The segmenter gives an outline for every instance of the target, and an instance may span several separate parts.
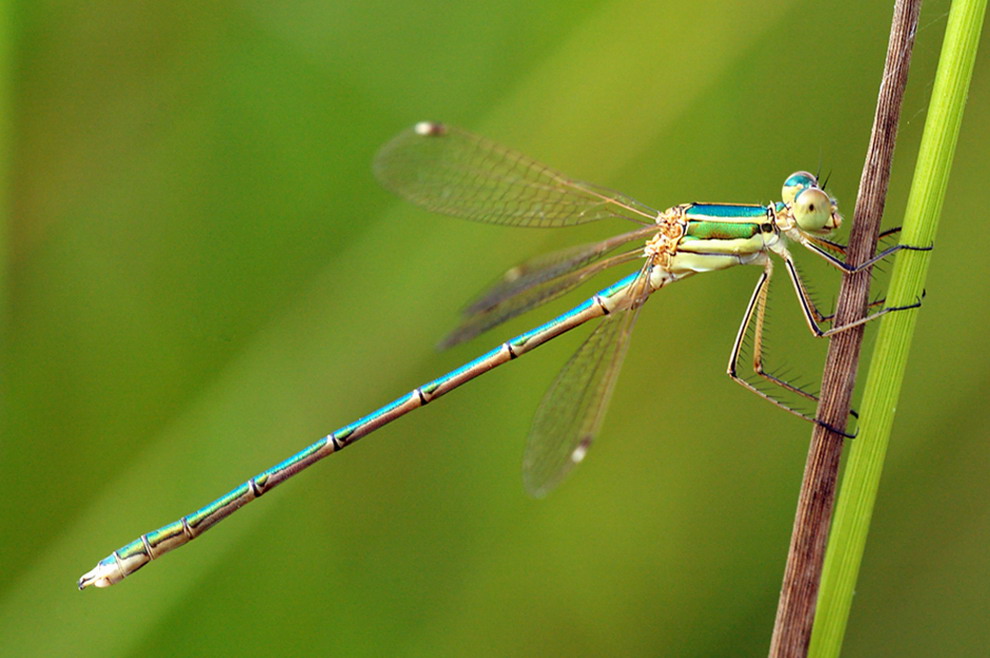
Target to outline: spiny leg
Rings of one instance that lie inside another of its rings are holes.
[[[753,334],[753,370],[755,374],[769,382],[795,395],[817,403],[818,396],[767,371],[763,363],[763,336],[767,298],[773,271],[772,261],[768,257],[764,262],[764,270],[757,283],[741,323],[730,357],[727,372],[731,378],[741,385],[786,411],[817,424],[824,424],[815,418],[790,406],[770,393],[761,389],[738,375],[738,362],[745,338],[754,319]],[[783,259],[807,323],[814,336],[825,337],[865,323],[889,312],[919,307],[921,302],[899,307],[886,307],[860,320],[824,331],[818,324],[831,321],[832,317],[823,315],[814,304],[790,254],[784,248],[777,252]],[[826,425],[829,429],[848,438],[855,436]],[[850,411],[850,415],[859,418],[855,411]],[[883,301],[871,303],[870,308]]]
[[[910,251],[929,251],[933,249],[933,244],[925,247],[901,244],[894,245],[883,250],[861,264],[854,266],[847,263],[836,254],[846,255],[846,246],[823,238],[813,237],[806,234],[798,240],[800,244],[823,259],[834,267],[848,274],[858,273],[864,270],[889,256],[901,250]],[[879,236],[879,240],[897,233],[902,229],[897,227],[883,232]]]
[[[814,303],[798,271],[792,256],[786,249],[782,249],[777,252],[783,259],[803,313],[809,328],[813,335],[817,337],[828,337],[874,320],[890,312],[921,307],[921,300],[911,304],[900,306],[885,307],[858,320],[839,326],[833,326],[826,330],[821,328],[820,323],[831,322],[835,315],[825,315],[821,313]],[[884,303],[884,299],[868,304],[868,308]],[[859,272],[862,268],[855,268]]]
[[[763,335],[765,320],[766,302],[773,271],[772,261],[768,257],[764,262],[764,269],[757,283],[746,310],[731,352],[727,370],[727,374],[740,385],[788,412],[812,422],[816,422],[813,417],[790,406],[770,393],[759,388],[750,381],[739,376],[738,371],[738,361],[751,323],[755,320],[752,351],[754,373],[765,380],[798,396],[817,403],[817,396],[767,371],[763,363]]]
[[[805,240],[799,243],[844,273],[856,273],[876,264],[890,255],[900,250],[917,251],[927,251],[932,250],[934,246],[922,247],[907,245],[894,245],[885,249],[859,266],[850,266],[835,254],[845,257],[846,253],[846,245],[823,238],[804,235]],[[878,239],[882,241],[891,236],[900,233],[902,227],[896,227],[880,232]],[[817,313],[816,318],[819,323],[831,323],[834,319],[834,314],[822,314],[819,309],[814,308]],[[871,310],[883,307],[886,302],[885,296],[868,303],[866,309]],[[903,310],[909,308],[915,308],[919,304],[913,304],[902,307],[896,307],[887,310]],[[839,331],[850,328],[849,326],[835,329]]]
[[[878,307],[883,308],[887,298],[883,297],[867,303],[867,310],[877,309]],[[832,314],[822,315],[819,322],[826,323],[831,323],[834,319],[835,315],[833,312]],[[888,309],[888,310],[904,310],[907,308],[914,308],[919,305],[911,305],[906,307],[899,307]]]

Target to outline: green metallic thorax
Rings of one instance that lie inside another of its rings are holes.
[[[710,271],[758,261],[765,252],[769,243],[778,239],[774,223],[775,216],[774,207],[759,205],[695,203],[680,207],[682,221],[686,222],[685,232],[678,245],[675,268],[697,272]]]

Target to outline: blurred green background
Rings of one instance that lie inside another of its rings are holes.
[[[76,579],[117,546],[185,514],[321,436],[584,298],[578,294],[444,354],[431,347],[456,323],[458,307],[513,263],[543,251],[609,235],[623,226],[589,226],[566,231],[505,229],[430,215],[393,198],[375,183],[369,165],[377,146],[419,119],[440,119],[492,137],[578,177],[614,187],[658,208],[690,200],[765,202],[777,197],[783,177],[797,168],[832,172],[830,188],[851,215],[886,46],[891,3],[697,2],[576,1],[551,3],[334,0],[293,2],[7,2],[4,36],[8,219],[5,225],[0,636],[7,655],[335,653],[341,655],[766,655],[810,427],[730,383],[723,366],[758,270],[739,269],[692,280],[656,294],[643,313],[601,437],[584,465],[545,501],[525,497],[518,472],[528,425],[543,392],[582,337],[569,335],[369,437],[241,512],[201,539],[110,590],[76,592]],[[986,222],[990,85],[985,35],[848,635],[847,655],[987,655],[990,584],[988,492],[990,264],[971,227]],[[943,0],[926,2],[903,117],[886,224],[896,225],[905,202],[948,8]],[[790,291],[777,285],[771,354],[817,378],[824,347],[807,334]],[[833,300],[839,278],[815,275],[819,298]]]

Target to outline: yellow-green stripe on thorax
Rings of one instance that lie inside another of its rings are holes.
[[[693,273],[724,269],[736,265],[760,262],[769,243],[778,239],[774,224],[775,215],[773,206],[735,204],[693,203],[681,206],[679,214],[685,228],[669,266],[674,272]]]

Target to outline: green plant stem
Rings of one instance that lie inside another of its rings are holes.
[[[840,650],[878,488],[882,468],[917,315],[915,311],[888,314],[882,321],[869,373],[862,406],[859,436],[853,443],[827,552],[810,651],[813,656],[837,656]],[[901,236],[903,244],[926,245],[933,243],[944,197],[986,9],[986,0],[955,0],[951,9]],[[896,259],[887,297],[888,304],[895,306],[911,304],[923,295],[930,252],[902,251]]]
[[[816,417],[820,421],[813,431],[799,496],[770,649],[770,656],[776,658],[806,656],[809,646],[844,439],[842,434],[848,417],[863,335],[863,325],[836,334],[830,343],[822,380],[821,395]],[[884,68],[854,214],[853,226],[846,254],[848,262],[853,265],[867,261],[875,252],[883,212],[901,107],[920,8],[920,0],[898,0],[895,4]],[[868,269],[844,276],[838,299],[834,326],[852,325],[866,317],[871,274]]]

